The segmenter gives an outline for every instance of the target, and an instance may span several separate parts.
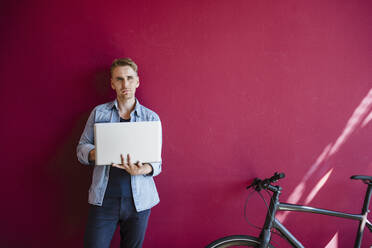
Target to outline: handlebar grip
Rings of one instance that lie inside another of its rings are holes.
[[[260,191],[261,189],[265,189],[271,186],[271,183],[275,182],[285,177],[285,175],[284,173],[280,173],[276,172],[272,177],[264,179],[265,180],[258,179],[260,178],[255,178],[253,182],[253,183],[246,187],[246,189],[248,189],[252,187],[255,189],[253,190]]]
[[[285,176],[285,174],[284,173],[280,173],[276,172],[269,180],[271,182],[275,182],[279,180],[280,179],[284,178]]]

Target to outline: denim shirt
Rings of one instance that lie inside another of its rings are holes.
[[[96,106],[91,113],[88,119],[84,130],[81,136],[77,149],[77,155],[78,159],[82,164],[94,166],[92,181],[89,192],[88,202],[93,205],[102,206],[103,201],[109,178],[110,165],[98,166],[90,164],[88,159],[90,151],[95,148],[94,143],[94,123],[120,122],[117,99],[115,101]],[[159,163],[150,163],[153,169],[152,174],[131,176],[131,183],[134,203],[137,211],[141,211],[149,209],[159,203],[159,196],[154,182],[153,177],[161,173],[161,162]],[[156,113],[140,104],[136,98],[136,102],[134,110],[130,113],[131,122],[152,121],[160,121],[159,117]]]

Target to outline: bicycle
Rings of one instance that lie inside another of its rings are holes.
[[[209,244],[206,248],[224,248],[238,246],[257,247],[261,248],[274,247],[270,242],[271,238],[272,229],[275,229],[292,247],[299,248],[304,248],[300,241],[275,218],[277,211],[288,211],[307,212],[315,214],[320,214],[355,220],[359,222],[359,226],[354,244],[354,248],[359,248],[361,245],[365,225],[372,232],[372,223],[367,219],[369,211],[368,209],[372,192],[372,177],[370,176],[357,175],[351,176],[351,179],[362,180],[367,186],[367,190],[365,196],[361,214],[352,214],[301,205],[286,203],[282,203],[278,200],[282,190],[280,186],[271,185],[275,182],[285,177],[284,173],[276,173],[271,177],[263,180],[256,178],[251,185],[248,186],[247,189],[252,188],[258,192],[264,189],[272,192],[272,194],[265,221],[260,233],[259,237],[255,237],[246,235],[234,235],[221,238]]]

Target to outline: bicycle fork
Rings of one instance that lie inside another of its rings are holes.
[[[269,185],[268,189],[273,192],[273,196],[271,198],[269,209],[267,213],[264,226],[260,234],[260,238],[261,242],[259,246],[259,248],[267,248],[270,242],[271,238],[271,230],[273,226],[274,220],[275,222],[275,217],[278,206],[279,200],[279,196],[281,192],[282,188],[279,186],[273,186]]]

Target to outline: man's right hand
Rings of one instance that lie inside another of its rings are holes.
[[[96,162],[95,161],[95,149],[92,149],[89,153],[89,154],[88,158],[90,163]]]

